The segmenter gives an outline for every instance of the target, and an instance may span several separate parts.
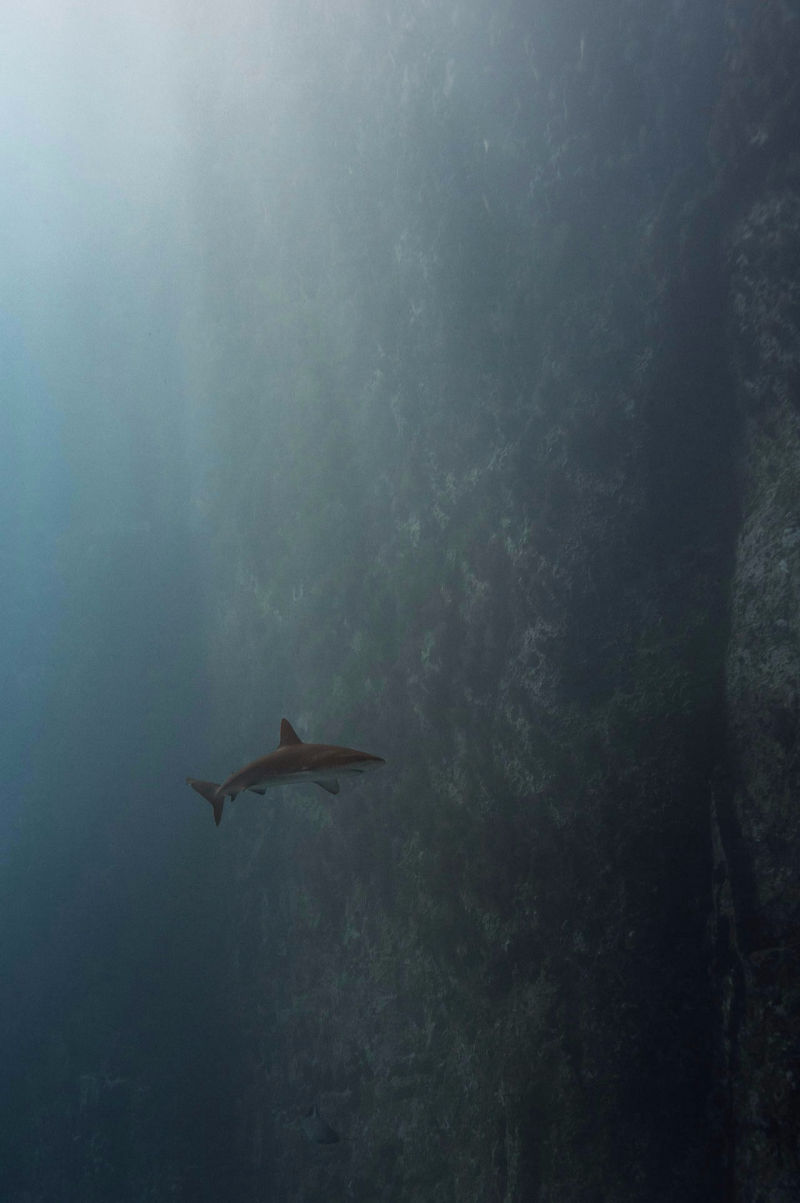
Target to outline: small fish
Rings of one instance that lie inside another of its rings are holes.
[[[357,775],[385,764],[385,760],[381,757],[344,747],[306,743],[300,740],[290,723],[283,717],[280,727],[280,742],[277,749],[234,773],[221,784],[187,777],[186,782],[212,805],[216,826],[221,820],[225,798],[235,799],[240,792],[249,791],[262,795],[270,788],[291,784],[312,782],[333,795],[339,792],[339,777],[345,775]]]
[[[300,1118],[303,1130],[309,1142],[320,1144],[332,1144],[340,1142],[340,1136],[327,1122],[320,1114],[317,1105],[315,1104]]]

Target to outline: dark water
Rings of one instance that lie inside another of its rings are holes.
[[[7,3],[0,15],[0,478],[2,833],[0,851],[0,1200],[19,1203],[163,1200],[634,1201],[729,1198],[748,1131],[734,1120],[745,936],[731,935],[726,893],[748,835],[736,814],[724,695],[736,535],[769,454],[742,452],[759,376],[733,328],[760,285],[742,256],[797,189],[790,171],[780,201],[756,205],[758,182],[784,161],[776,126],[784,44],[797,23],[792,6],[735,4],[398,2]],[[334,804],[308,793],[228,806],[219,832],[184,776],[221,777],[274,746],[284,714],[307,736],[386,754],[384,776]],[[300,1118],[316,1103],[343,1139],[324,1151],[303,1140]],[[772,1131],[790,1132],[795,1103],[766,1075],[758,1090],[781,1101]],[[788,1183],[791,1138],[776,1138],[775,1192]],[[796,467],[777,469],[790,532]],[[787,749],[796,730],[789,706],[775,738]],[[787,931],[753,936],[753,947],[791,944]],[[763,329],[783,333],[776,302]]]

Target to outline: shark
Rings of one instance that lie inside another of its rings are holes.
[[[301,1125],[308,1141],[319,1144],[332,1144],[339,1143],[341,1139],[338,1133],[324,1118],[315,1103],[301,1116]]]
[[[280,725],[280,742],[276,749],[232,774],[220,784],[187,776],[186,783],[212,805],[215,825],[220,825],[226,797],[233,801],[241,793],[247,791],[262,795],[269,789],[291,784],[314,783],[335,796],[339,791],[339,778],[343,776],[359,775],[386,764],[382,757],[345,747],[331,745],[308,743],[301,740],[287,719],[283,718]]]

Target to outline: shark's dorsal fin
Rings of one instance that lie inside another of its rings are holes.
[[[282,718],[280,726],[280,746],[295,745],[301,744],[302,742],[286,718]]]

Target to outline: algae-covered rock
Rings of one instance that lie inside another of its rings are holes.
[[[266,256],[236,286],[293,335],[281,346],[279,377],[294,401],[266,435],[246,382],[235,464],[221,537],[237,581],[215,631],[221,715],[242,714],[236,738],[253,742],[264,725],[253,717],[267,667],[270,705],[297,716],[301,735],[373,748],[389,761],[383,777],[353,795],[242,809],[229,846],[238,868],[237,987],[253,1061],[240,1118],[254,1198],[315,1199],[647,1203],[713,1199],[780,1200],[797,1188],[797,841],[796,774],[800,532],[797,445],[797,168],[791,148],[794,76],[785,68],[799,22],[788,4],[686,6],[438,6],[410,3],[387,12],[377,41],[373,15],[327,15],[330,35],[346,39],[347,63],[330,100],[340,158],[326,151],[332,202],[327,227],[301,232],[315,244],[315,283],[298,286],[283,247],[284,288],[265,289]],[[313,1098],[342,1139],[330,1150],[303,1143],[295,1120]],[[237,339],[263,337],[238,315]]]

